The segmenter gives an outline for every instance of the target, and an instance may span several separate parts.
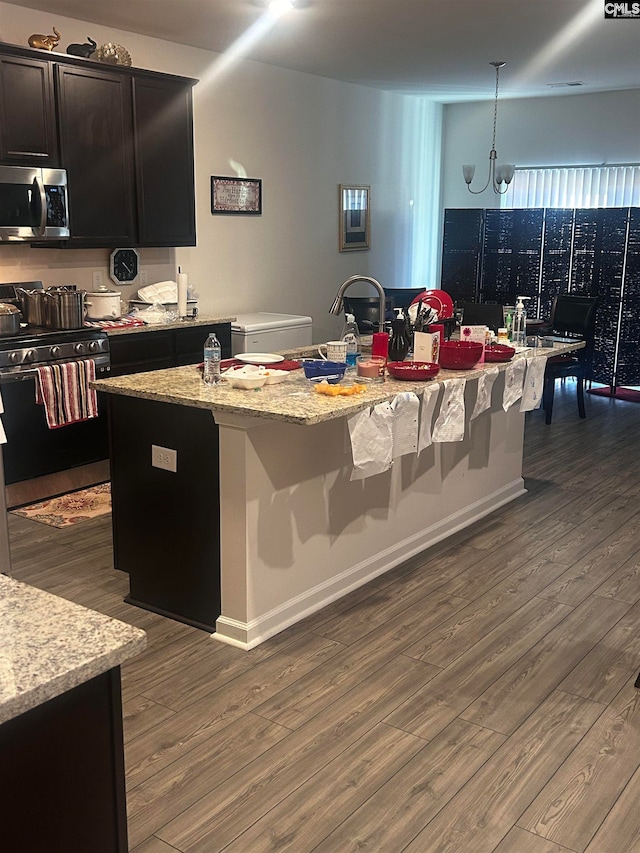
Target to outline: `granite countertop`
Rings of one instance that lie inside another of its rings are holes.
[[[106,328],[102,330],[109,336],[113,336],[127,334],[136,334],[157,331],[179,329],[215,324],[230,323],[236,320],[236,316],[221,316],[200,315],[196,318],[187,318],[168,323],[152,324],[141,326],[114,328]]]
[[[105,672],[142,651],[146,645],[146,633],[141,630],[0,574],[0,723],[5,722]]]
[[[445,379],[462,378],[475,378],[484,370],[495,367],[500,371],[506,370],[508,363],[481,364],[471,370],[442,370],[434,380],[419,382],[399,381],[387,376],[384,383],[367,385],[365,394],[342,397],[328,397],[315,392],[301,370],[291,371],[291,376],[282,383],[255,390],[230,389],[225,383],[212,387],[203,385],[200,369],[193,365],[98,380],[91,384],[99,391],[259,418],[263,418],[304,425],[309,425],[351,415],[370,406],[393,398],[399,393],[412,391],[418,393],[435,390]],[[556,344],[551,348],[530,349],[516,354],[514,358],[547,357],[584,347],[583,343]]]

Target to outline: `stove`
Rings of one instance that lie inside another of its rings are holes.
[[[4,380],[11,378],[22,378],[22,374],[33,374],[37,367],[59,363],[91,358],[96,362],[96,373],[104,373],[110,367],[110,352],[108,335],[100,329],[86,328],[63,331],[34,326],[26,326],[16,334],[0,336],[0,378]]]

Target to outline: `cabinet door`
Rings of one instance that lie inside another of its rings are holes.
[[[61,154],[68,172],[68,183],[71,238],[69,245],[75,247],[133,245],[136,241],[134,214],[131,85],[129,76],[90,69],[77,68],[58,64],[56,68],[58,88]]]
[[[166,368],[174,366],[173,347],[173,336],[170,330],[158,330],[116,335],[110,337],[111,373],[116,376]]]
[[[196,244],[195,225],[192,101],[192,81],[167,78],[134,77],[133,82],[139,245],[158,246],[190,246]]]
[[[12,56],[1,56],[0,61],[0,162],[11,164],[58,166],[57,134],[53,101],[51,62]]]
[[[204,343],[211,331],[216,333],[221,345],[221,354],[223,359],[231,358],[231,323],[225,323],[181,329],[175,331],[175,362],[176,366],[201,363],[203,359]]]

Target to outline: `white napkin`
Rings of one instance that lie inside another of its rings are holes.
[[[391,404],[394,414],[392,425],[393,443],[392,457],[395,459],[407,454],[416,452],[418,444],[418,423],[420,402],[416,394],[409,392],[397,394]]]
[[[464,393],[467,379],[449,379],[444,381],[444,393],[439,414],[433,430],[432,438],[433,442],[444,442],[463,441],[465,428],[465,410]]]
[[[422,396],[420,415],[420,420],[418,440],[418,453],[432,444],[432,426],[433,416],[439,396],[439,386],[435,391],[425,391]]]
[[[394,415],[391,403],[385,402],[377,405],[372,409],[361,412],[351,417],[348,422],[352,453],[353,465],[351,480],[362,479],[386,471],[391,467],[393,443],[392,423]]]
[[[492,391],[495,380],[499,372],[498,368],[494,367],[486,370],[478,379],[477,397],[473,411],[470,419],[472,420],[485,411],[490,408],[491,402]]]
[[[7,440],[5,431],[2,422],[1,417],[0,419],[0,444],[3,444],[7,443]]]
[[[522,358],[509,364],[505,372],[505,386],[503,398],[503,410],[506,412],[522,395],[523,384],[526,366],[526,360]]]
[[[536,409],[540,406],[542,399],[542,395],[544,375],[546,367],[546,358],[538,356],[526,359],[527,367],[523,387],[523,391],[520,406],[520,411],[524,412]]]

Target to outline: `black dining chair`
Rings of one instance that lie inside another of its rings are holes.
[[[584,394],[584,383],[590,376],[593,355],[597,297],[564,294],[556,296],[553,300],[548,330],[551,336],[585,341],[586,346],[574,352],[551,357],[547,361],[544,375],[542,405],[546,424],[551,424],[552,415],[555,385],[556,381],[568,377],[576,377],[578,413],[581,418],[586,418]]]
[[[462,302],[462,323],[466,325],[485,325],[497,334],[499,328],[504,327],[504,318],[502,305],[490,303]]]

